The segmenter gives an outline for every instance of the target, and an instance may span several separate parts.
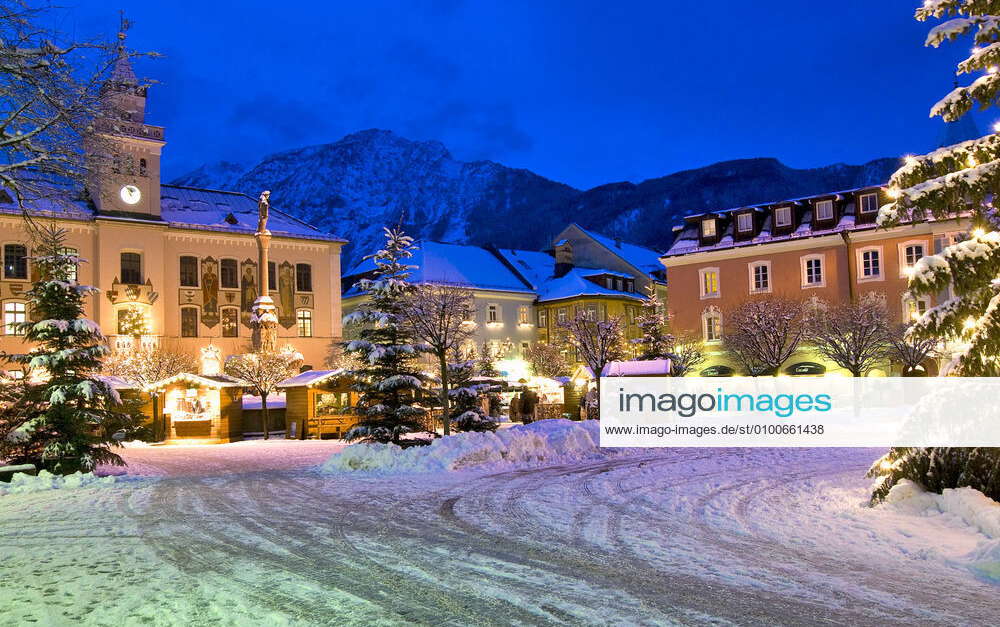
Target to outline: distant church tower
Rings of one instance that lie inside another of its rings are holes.
[[[160,165],[162,148],[165,144],[163,127],[148,125],[145,121],[147,86],[140,85],[132,68],[125,46],[126,31],[130,25],[123,15],[119,34],[118,53],[109,78],[102,87],[101,96],[105,114],[96,124],[100,140],[88,150],[103,153],[96,161],[98,173],[89,187],[91,196],[100,214],[126,213],[160,218]]]

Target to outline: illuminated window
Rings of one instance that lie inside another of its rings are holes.
[[[702,221],[701,226],[702,238],[710,238],[716,235],[716,219],[706,219]]]
[[[312,337],[313,333],[313,327],[312,312],[309,310],[298,310],[296,318],[298,334],[299,337]]]
[[[195,307],[181,307],[181,337],[198,337],[198,309]]]
[[[78,281],[78,264],[74,262],[68,276],[69,280],[74,281]],[[64,247],[62,250],[63,254],[73,257],[77,257],[79,251],[75,248],[69,247]]]
[[[487,323],[495,323],[500,321],[499,308],[497,304],[489,304],[487,307]]]
[[[222,334],[223,337],[238,337],[239,333],[239,311],[237,308],[228,307],[222,308],[220,317]]]
[[[541,328],[547,328],[547,324],[548,312],[544,309],[540,309],[538,312],[538,326]]]
[[[28,279],[27,251],[26,246],[19,244],[6,244],[4,247],[4,278],[9,279]]]
[[[16,328],[16,324],[26,322],[26,304],[19,302],[5,302],[3,308],[4,314],[4,332],[8,335],[16,335],[20,336],[25,334],[24,328]]]
[[[567,321],[567,309],[564,307],[560,307],[557,311],[557,319],[558,323],[562,324]]]
[[[709,342],[719,342],[722,338],[722,322],[721,313],[715,310],[710,310],[703,314],[703,333],[704,341]]]
[[[529,324],[529,307],[521,305],[523,306],[519,306],[518,313],[518,323],[523,325]]]
[[[903,302],[903,322],[909,322],[917,319],[925,313],[929,308],[929,298],[925,296],[918,298],[904,295]]]
[[[720,295],[719,275],[718,268],[705,268],[700,270],[701,282],[701,298],[718,298]]]

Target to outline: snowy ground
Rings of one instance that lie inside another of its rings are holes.
[[[314,470],[339,443],[273,441],[206,447],[145,447],[128,449],[127,457],[147,478],[121,477],[115,484],[0,497],[0,624],[176,624],[180,625],[617,623],[750,624],[995,624],[1000,605],[1000,587],[975,576],[970,556],[991,542],[954,516],[895,507],[864,509],[868,482],[861,476],[877,452],[857,449],[670,449],[543,468],[376,477],[346,474],[325,476]]]

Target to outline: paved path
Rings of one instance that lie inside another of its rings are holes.
[[[286,443],[177,450],[131,449],[128,457],[158,478],[127,487],[96,490],[91,501],[63,502],[67,517],[56,522],[45,496],[5,516],[0,502],[0,537],[45,543],[82,542],[63,538],[69,529],[99,525],[93,499],[109,521],[102,529],[146,564],[145,575],[110,583],[120,597],[131,599],[120,616],[96,606],[69,614],[77,622],[144,622],[148,624],[603,624],[994,624],[1000,608],[1000,588],[975,580],[965,570],[903,552],[869,526],[865,513],[838,513],[842,500],[863,498],[857,479],[872,458],[871,451],[793,451],[779,454],[733,449],[683,449],[574,465],[482,475],[369,479],[321,476],[303,468],[326,456],[318,443],[310,451]],[[59,591],[67,584],[46,567],[31,586]],[[283,470],[253,471],[255,458],[278,468],[275,451],[288,446]],[[27,594],[12,601],[18,623],[29,614]],[[37,549],[61,566],[59,551]],[[103,545],[97,540],[78,557],[82,560]],[[774,468],[775,458],[787,461],[788,468]]]

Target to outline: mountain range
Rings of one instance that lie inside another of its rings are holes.
[[[274,153],[250,167],[227,161],[204,165],[172,181],[178,185],[242,191],[254,197],[269,188],[273,205],[317,227],[349,239],[344,258],[344,269],[383,244],[382,227],[401,223],[409,234],[423,239],[538,250],[550,245],[552,237],[570,222],[662,251],[671,243],[672,229],[686,215],[884,183],[899,164],[898,158],[882,158],[860,165],[837,164],[811,169],[794,169],[773,158],[737,159],[634,183],[618,181],[582,191],[528,171],[489,161],[466,162],[455,159],[439,141],[412,141],[389,131],[373,129],[351,134],[336,142]]]

